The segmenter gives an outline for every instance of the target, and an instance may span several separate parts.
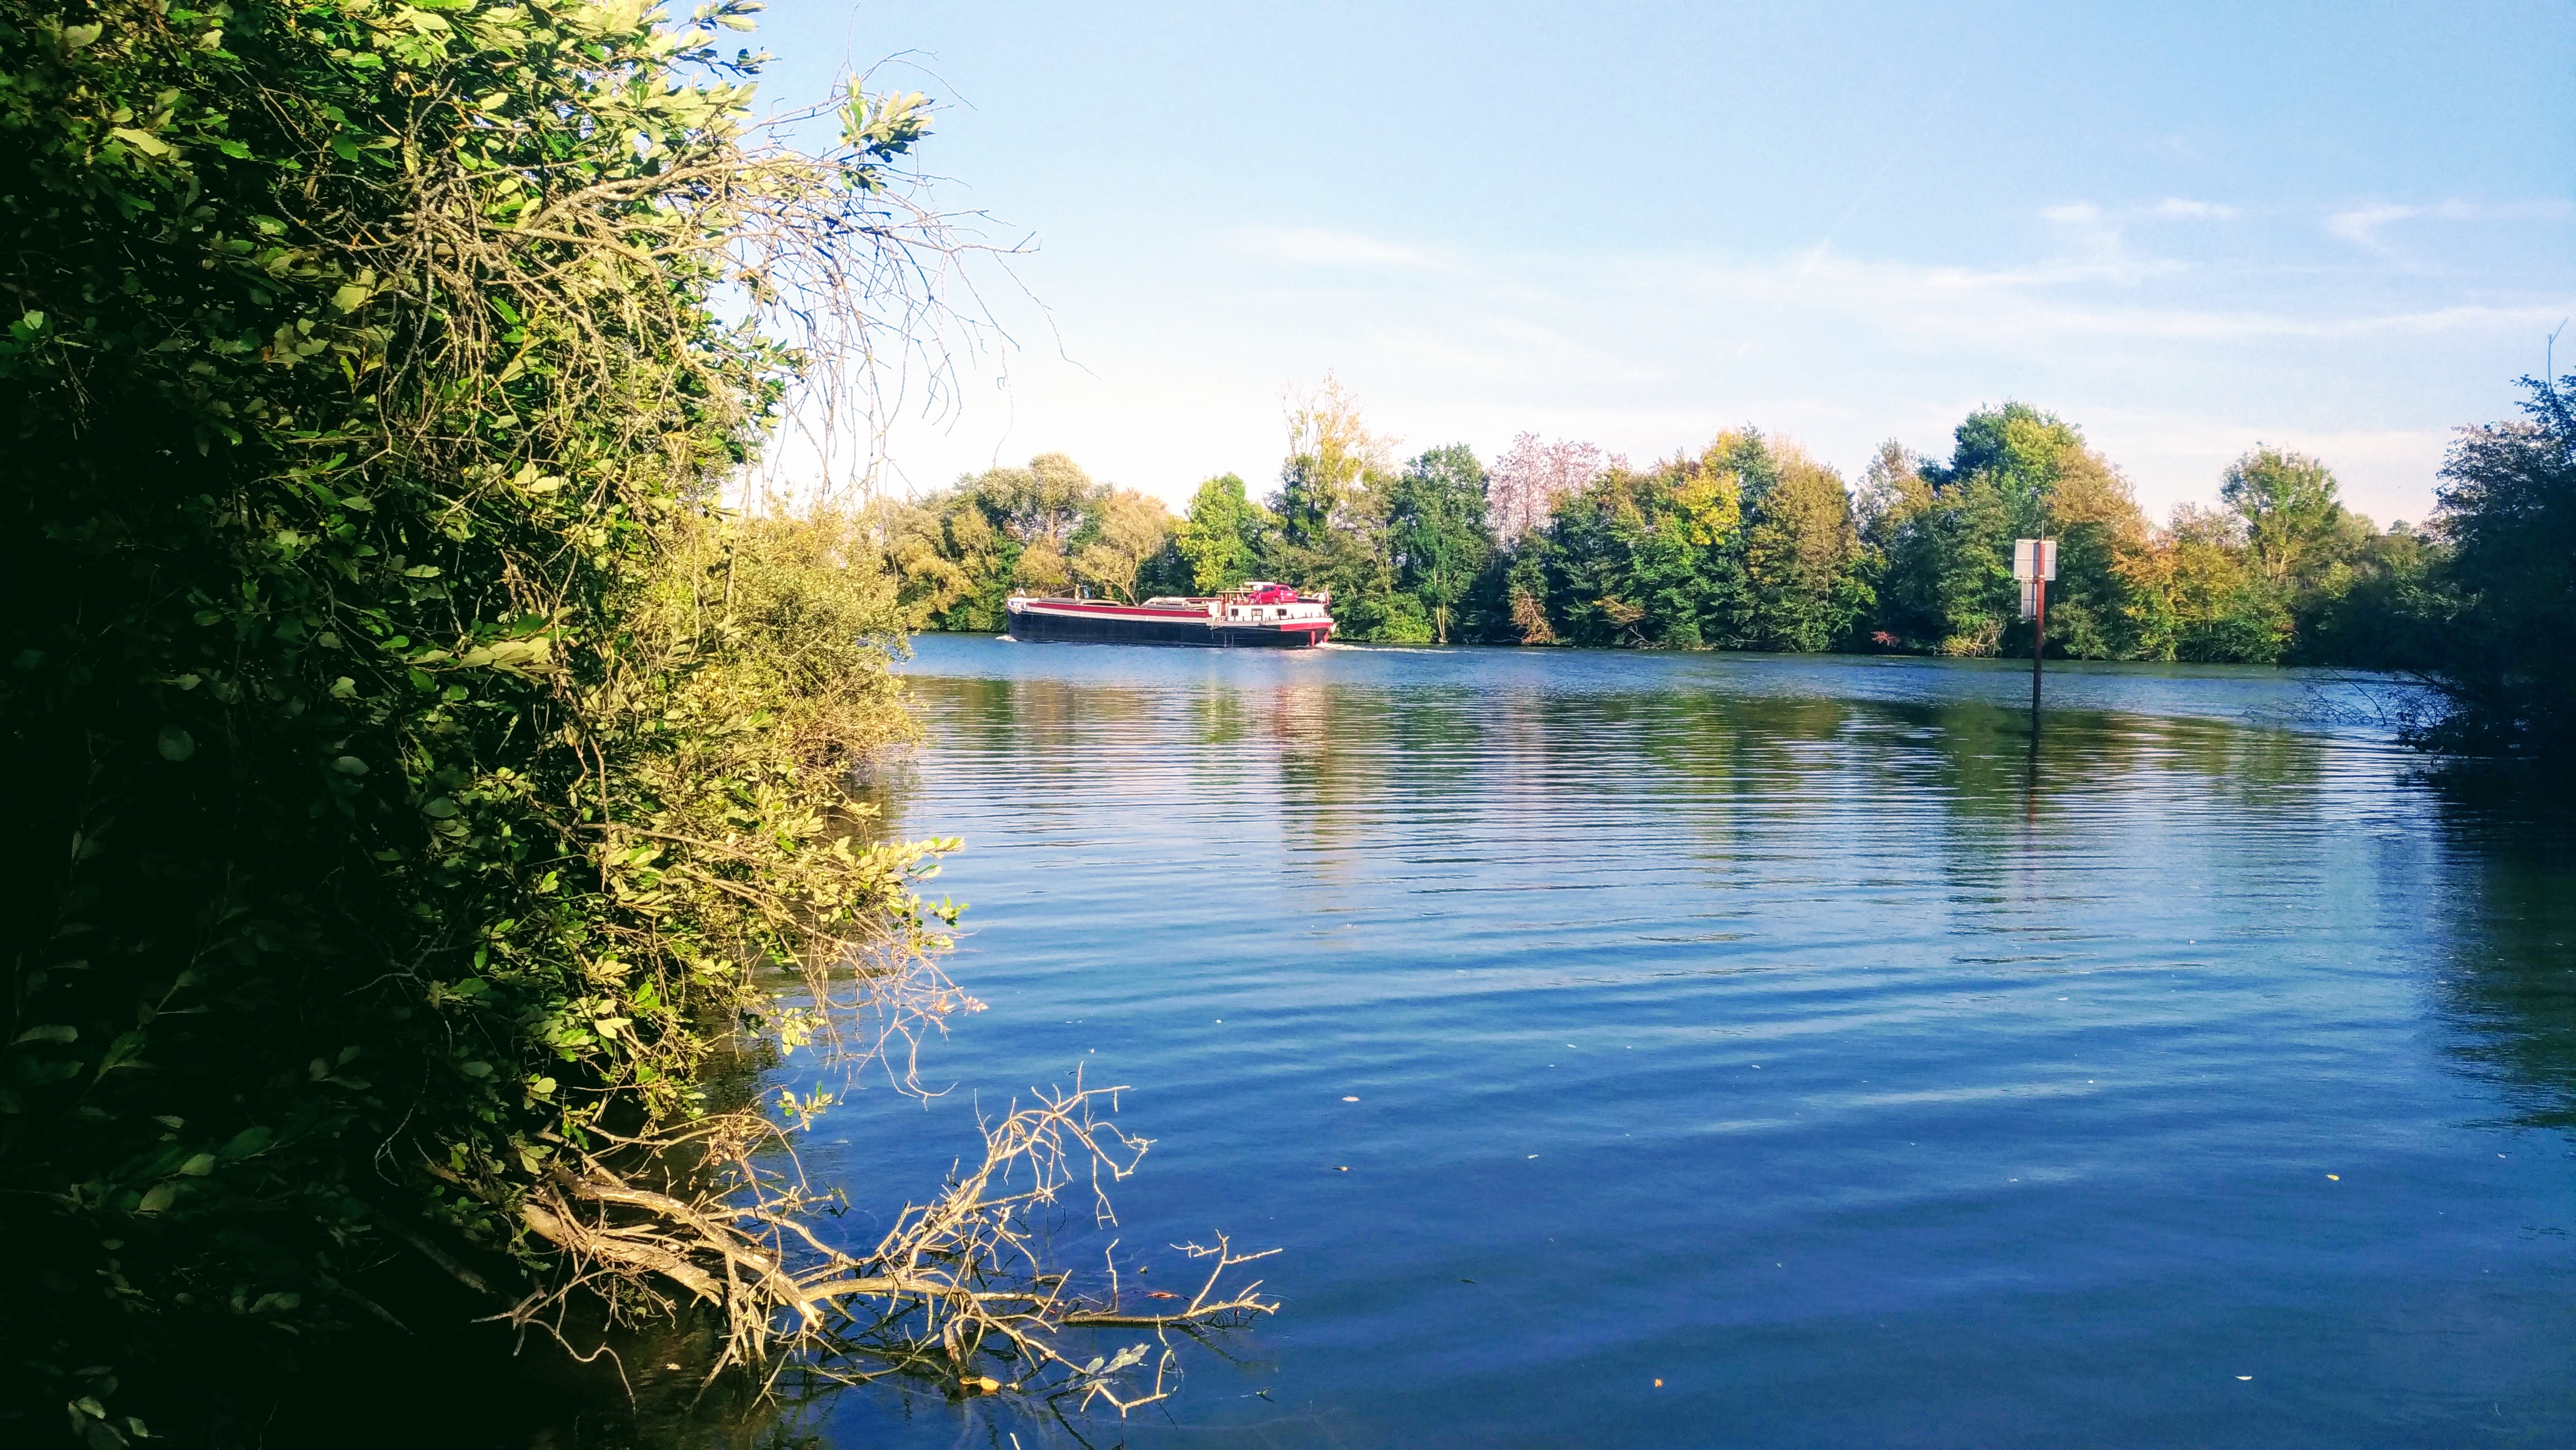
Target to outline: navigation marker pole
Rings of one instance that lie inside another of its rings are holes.
[[[2035,621],[2034,635],[2031,704],[2035,730],[2042,699],[2042,666],[2045,642],[2045,615],[2047,586],[2057,575],[2057,541],[2053,539],[2024,539],[2015,540],[2014,576],[2021,585],[2021,618]]]

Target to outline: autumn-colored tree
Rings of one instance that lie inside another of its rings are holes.
[[[1850,495],[1840,475],[1792,444],[1774,442],[1769,448],[1778,476],[1761,494],[1745,546],[1745,569],[1753,614],[1752,643],[1759,648],[1812,652],[1830,649],[1851,631],[1860,598],[1849,583],[1859,544]]]
[[[1133,602],[1139,597],[1137,583],[1149,564],[1172,547],[1176,522],[1161,500],[1131,489],[1109,489],[1094,502],[1073,542],[1072,573],[1083,583],[1117,599]]]
[[[1394,440],[1372,433],[1363,419],[1357,398],[1335,377],[1329,374],[1315,391],[1291,401],[1286,410],[1288,453],[1282,467],[1281,490],[1274,508],[1291,543],[1308,548],[1318,547],[1331,527],[1353,525],[1371,480],[1388,473]]]
[[[1516,437],[1510,449],[1497,458],[1489,473],[1488,492],[1490,522],[1498,540],[1508,546],[1547,524],[1558,504],[1591,482],[1606,467],[1603,452],[1591,443],[1562,440],[1545,443],[1537,433],[1523,432]]]

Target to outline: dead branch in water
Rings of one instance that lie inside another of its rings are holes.
[[[666,1311],[692,1299],[720,1316],[723,1343],[707,1379],[742,1365],[773,1375],[793,1362],[823,1377],[856,1383],[896,1374],[934,1379],[963,1394],[1009,1391],[1105,1403],[1123,1413],[1171,1394],[1177,1362],[1168,1336],[1241,1323],[1279,1307],[1231,1272],[1268,1254],[1235,1252],[1228,1241],[1173,1246],[1210,1266],[1196,1294],[1167,1312],[1139,1312],[1122,1300],[1113,1263],[1104,1296],[1082,1295],[1070,1274],[1047,1269],[1042,1241],[1070,1191],[1088,1185],[1095,1222],[1113,1223],[1105,1189],[1132,1172],[1150,1144],[1108,1121],[1119,1089],[1075,1084],[983,1123],[984,1157],[926,1203],[907,1207],[873,1248],[856,1255],[832,1246],[813,1230],[814,1215],[836,1201],[806,1184],[780,1125],[748,1112],[690,1125],[704,1156],[690,1182],[643,1188],[590,1154],[572,1154],[518,1207],[522,1224],[562,1252],[566,1273],[501,1316],[522,1328],[548,1326],[577,1289]],[[1150,1329],[1162,1343],[1084,1357],[1073,1338],[1100,1329]],[[1153,1356],[1152,1381],[1130,1388],[1122,1382]]]

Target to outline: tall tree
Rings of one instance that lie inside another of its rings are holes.
[[[1235,587],[1259,572],[1267,533],[1276,526],[1276,518],[1248,498],[1246,483],[1231,473],[1207,479],[1198,487],[1177,530],[1177,547],[1189,566],[1196,590],[1207,595]]]
[[[2221,501],[2244,520],[2249,545],[2260,572],[2276,583],[2286,582],[2318,544],[2331,536],[2343,515],[2333,474],[2321,460],[2305,455],[2260,444],[2228,466],[2221,485]]]
[[[1275,509],[1291,544],[1315,548],[1334,525],[1352,525],[1370,478],[1386,474],[1393,441],[1372,433],[1365,424],[1358,400],[1330,373],[1319,388],[1287,408],[1288,454],[1282,466],[1282,487]]]
[[[2442,593],[2429,626],[2430,676],[2445,698],[2447,713],[2416,728],[2413,738],[2435,748],[2529,760],[2566,772],[2576,753],[2576,673],[2562,664],[2567,620],[2576,614],[2576,374],[2552,381],[2525,377],[2524,418],[2461,431],[2442,470],[2435,521],[2453,550],[2434,575]]]
[[[2014,623],[2019,594],[2010,572],[2012,539],[2054,535],[2060,539],[2059,576],[2050,588],[2051,646],[2069,654],[2101,658],[2133,652],[2134,592],[2123,565],[2146,547],[2147,527],[2124,482],[2072,424],[2018,402],[1974,413],[1957,428],[1950,462],[1921,467],[1930,497],[1908,502],[1882,524],[1888,536],[1883,595],[1890,632],[1948,653],[1994,654],[2018,635],[2027,649],[2028,629]]]
[[[1768,448],[1769,478],[1757,498],[1745,547],[1745,568],[1753,610],[1752,643],[1759,648],[1807,652],[1828,650],[1850,632],[1857,603],[1848,578],[1859,548],[1851,501],[1840,475],[1791,444],[1772,443]]]
[[[1593,481],[1607,465],[1601,450],[1591,443],[1562,440],[1546,443],[1535,433],[1523,432],[1495,463],[1489,478],[1489,516],[1498,541],[1508,545],[1545,526],[1560,502]]]
[[[1451,639],[1458,607],[1493,553],[1493,542],[1486,525],[1485,473],[1466,444],[1455,444],[1425,452],[1409,462],[1388,486],[1388,549],[1398,588],[1419,599],[1434,642],[1447,643]]]
[[[1071,539],[1100,495],[1102,489],[1067,455],[1051,452],[1035,456],[1025,468],[997,468],[960,480],[958,490],[1016,545],[1009,583],[1038,592],[1056,592],[1070,587],[1074,580],[1068,557]]]
[[[1139,597],[1137,589],[1140,573],[1173,542],[1175,521],[1161,500],[1127,488],[1106,490],[1089,510],[1082,528],[1072,537],[1071,569],[1076,578],[1108,595],[1132,603]]]
[[[2235,513],[2184,505],[2175,510],[2152,576],[2159,594],[2167,643],[2158,653],[2185,661],[2270,663],[2278,659],[2288,640],[2292,621],[2282,595],[2255,565],[2247,544],[2246,522]]]

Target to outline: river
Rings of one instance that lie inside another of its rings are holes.
[[[925,1110],[877,1094],[819,1128],[807,1168],[888,1210],[974,1147],[973,1116],[1041,1083],[1128,1083],[1121,1120],[1156,1143],[1105,1232],[1078,1223],[1059,1247],[1080,1268],[1106,1245],[1174,1289],[1187,1266],[1163,1245],[1219,1230],[1282,1254],[1260,1266],[1283,1311],[1191,1353],[1178,1399],[1080,1428],[1097,1445],[1273,1445],[2566,1443],[2576,1408],[2576,857],[2558,824],[2437,790],[2330,679],[2252,669],[2057,666],[2034,745],[2025,664],[1773,656],[1351,649],[1282,653],[1049,645],[926,636],[905,668],[929,735],[887,790],[895,832],[965,837],[936,887],[972,904],[954,971],[989,1006],[926,1053],[927,1075],[955,1090]],[[872,1387],[797,1407],[794,1432],[850,1445],[1071,1444],[1065,1429],[1006,1405]]]

